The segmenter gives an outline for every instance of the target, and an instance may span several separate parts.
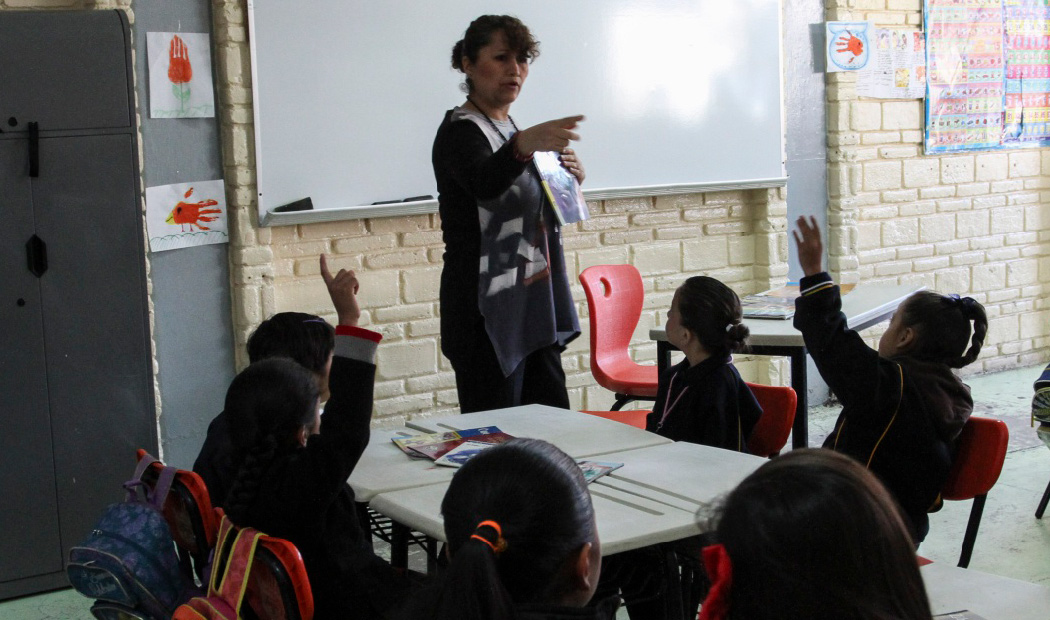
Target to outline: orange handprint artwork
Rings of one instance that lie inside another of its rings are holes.
[[[188,83],[192,80],[193,73],[186,44],[178,35],[173,35],[169,47],[169,60],[168,77],[172,84],[173,91],[180,104],[180,111],[185,109],[185,105],[190,95],[190,89]]]
[[[828,71],[851,71],[864,68],[867,64],[870,56],[869,33],[870,24],[866,22],[826,22]]]
[[[165,221],[166,223],[182,225],[182,232],[192,232],[195,225],[201,230],[211,230],[200,222],[208,223],[216,220],[218,216],[211,214],[219,214],[223,210],[204,208],[218,205],[217,200],[207,199],[193,203],[181,201],[176,204]],[[191,187],[184,193],[184,198],[188,199],[192,194],[195,188]]]
[[[862,55],[864,50],[864,45],[863,41],[855,36],[847,29],[845,33],[838,38],[836,51],[841,52],[848,52],[854,56],[848,60],[851,62],[857,57]]]

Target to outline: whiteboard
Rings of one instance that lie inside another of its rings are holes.
[[[432,141],[446,110],[463,103],[462,74],[450,68],[451,49],[473,18],[486,13],[511,13],[526,23],[540,42],[540,51],[511,113],[519,128],[577,113],[587,115],[575,147],[588,172],[584,190],[589,199],[784,185],[783,169],[779,0],[455,0],[437,3],[403,0],[250,0],[248,4],[254,105],[258,202],[262,224],[291,223],[296,214],[270,214],[277,207],[306,197],[331,220],[436,210],[434,200],[370,208],[371,203],[437,194],[431,162]]]

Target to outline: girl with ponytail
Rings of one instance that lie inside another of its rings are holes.
[[[952,371],[976,361],[989,327],[983,306],[972,298],[921,291],[909,296],[896,311],[876,350],[869,348],[857,333],[847,327],[838,288],[821,268],[823,251],[819,228],[814,221],[799,217],[795,234],[799,259],[805,275],[800,283],[801,295],[796,301],[795,326],[800,331],[822,377],[844,406],[824,446],[849,455],[876,474],[899,503],[916,545],[924,539],[929,529],[928,511],[939,508],[939,494],[951,467],[957,438],[974,407],[969,389]]]
[[[573,459],[551,444],[537,439],[516,439],[486,450],[474,457],[456,473],[443,500],[442,509],[450,563],[439,582],[417,596],[405,610],[404,618],[429,618],[437,620],[554,620],[559,619],[612,620],[620,603],[617,596],[583,609],[593,595],[601,565],[601,554],[590,495],[580,469]]]
[[[303,557],[313,595],[316,618],[382,618],[409,592],[409,580],[372,552],[368,527],[359,521],[352,488],[346,483],[369,441],[375,373],[375,356],[381,335],[356,326],[360,315],[357,298],[358,282],[353,271],[341,270],[333,277],[322,255],[321,272],[339,317],[328,379],[329,398],[320,417],[317,374],[284,357],[252,363],[234,379],[228,391],[225,406],[234,446],[235,476],[226,500],[226,512],[236,525],[252,527],[294,543]]]
[[[674,440],[707,445],[745,452],[749,436],[762,411],[754,396],[732,363],[731,354],[745,350],[749,330],[742,322],[741,303],[736,293],[716,279],[705,276],[695,276],[687,279],[676,291],[668,315],[665,329],[668,341],[685,353],[686,359],[666,371],[660,378],[654,409],[647,418],[647,429]]]

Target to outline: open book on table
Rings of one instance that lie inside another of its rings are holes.
[[[741,298],[742,311],[745,318],[778,319],[785,320],[793,318],[795,310],[795,300],[800,294],[799,283],[790,283],[786,286],[749,295]],[[844,295],[854,288],[854,284],[842,284],[839,291]]]
[[[488,426],[456,431],[393,437],[392,441],[397,447],[410,456],[416,458],[428,458],[436,461],[458,446],[469,440],[477,443],[496,444],[504,442],[514,438],[494,426]]]

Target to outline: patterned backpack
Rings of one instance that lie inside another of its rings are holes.
[[[162,514],[162,509],[176,471],[173,467],[164,467],[152,492],[141,479],[144,472],[157,459],[147,456],[140,460],[133,479],[124,484],[128,494],[124,502],[110,505],[94,529],[82,543],[70,550],[67,573],[70,583],[78,592],[99,602],[91,610],[99,618],[137,617],[151,619],[168,619],[178,605],[196,593],[194,585],[187,580],[180,568],[175,546],[169,527]]]

